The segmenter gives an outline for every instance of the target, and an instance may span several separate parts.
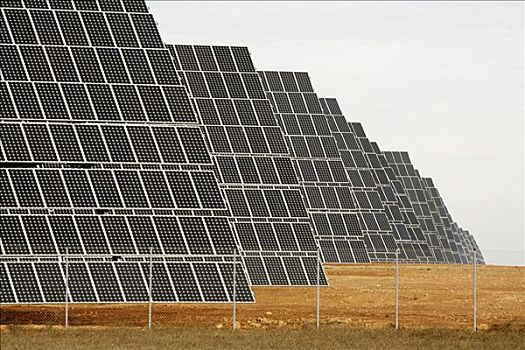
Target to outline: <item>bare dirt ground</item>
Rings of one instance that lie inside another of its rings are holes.
[[[468,266],[436,265],[402,265],[400,272],[400,324],[402,328],[412,329],[427,328],[468,329],[472,327],[472,268]],[[350,265],[346,266],[325,266],[331,286],[321,288],[321,324],[352,328],[379,328],[392,327],[394,320],[394,267],[390,265]],[[477,283],[478,289],[478,324],[480,330],[516,330],[522,333],[525,328],[525,267],[479,266]],[[292,288],[254,287],[257,302],[253,304],[238,304],[237,309],[237,320],[241,329],[269,328],[274,329],[310,329],[315,322],[316,302],[316,288]],[[154,304],[153,309],[153,327],[203,327],[213,329],[228,329],[231,325],[232,308],[230,304]],[[70,326],[113,327],[144,327],[147,323],[147,304],[125,305],[120,304],[92,305],[75,305],[70,305]],[[8,332],[12,325],[30,325],[35,329],[40,326],[63,325],[64,310],[62,305],[38,305],[24,306],[2,305],[0,309],[0,323],[3,333]]]

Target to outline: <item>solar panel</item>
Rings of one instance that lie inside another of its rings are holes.
[[[306,73],[298,72],[280,72],[264,71],[259,74],[285,137],[302,189],[302,195],[306,202],[308,215],[313,223],[315,238],[319,243],[322,254],[323,261],[339,263],[369,262],[368,255],[354,253],[352,242],[363,242],[361,230],[359,226],[355,202],[335,139],[331,133],[317,97]]]
[[[63,302],[65,283],[65,265],[59,254],[77,254],[69,262],[70,302],[143,302],[148,300],[149,263],[146,255],[151,250],[156,254],[153,265],[153,300],[161,302],[228,302],[232,300],[233,265],[231,255],[239,249],[228,219],[228,211],[214,174],[213,164],[186,88],[180,83],[168,50],[164,47],[154,21],[143,1],[65,1],[46,3],[43,9],[36,9],[30,2],[2,3],[0,107],[2,213],[0,220],[0,274],[2,302],[15,303]],[[254,301],[244,263],[239,262],[237,268],[237,301],[244,302]],[[165,254],[177,254],[176,259]]]
[[[253,67],[248,49],[244,47],[173,45],[169,48],[181,77],[188,89],[202,122],[218,177],[220,181],[219,185],[224,192],[232,216],[230,220],[235,230],[242,254],[246,262],[251,283],[255,285],[310,285],[318,282],[307,278],[309,259],[315,258],[317,249],[295,171],[281,131]],[[327,283],[321,270],[322,283]]]

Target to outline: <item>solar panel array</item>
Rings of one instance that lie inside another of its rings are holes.
[[[385,158],[381,153],[377,144],[373,144],[367,139],[362,126],[360,123],[349,123],[351,129],[356,133],[359,144],[364,153],[369,165],[373,170],[381,199],[391,225],[393,234],[397,244],[400,249],[405,255],[408,261],[421,262],[434,262],[435,258],[430,249],[408,198],[403,188],[396,178],[394,171],[388,164]]]
[[[473,257],[473,253],[475,253],[476,259],[477,264],[485,264],[484,258],[482,253],[474,237],[466,230],[459,228],[461,236],[464,241],[464,245],[466,252],[468,263],[472,263]]]
[[[360,123],[347,123],[335,99],[318,99],[306,72],[256,72],[247,47],[183,45],[165,46],[144,0],[1,0],[0,7],[0,301],[4,303],[62,303],[65,291],[64,252],[69,252],[69,302],[143,302],[149,299],[149,258],[153,259],[153,300],[164,302],[227,302],[232,301],[233,267],[236,263],[237,301],[254,301],[250,285],[316,285],[318,246],[325,262],[356,263],[392,260],[398,247],[403,261],[422,262],[471,263],[474,250],[479,263],[485,263],[473,236],[454,222],[431,178],[421,178],[406,152],[383,152],[367,138]],[[321,284],[328,283],[321,267]],[[239,252],[242,257],[234,262],[232,254]]]
[[[434,202],[439,216],[444,224],[447,237],[452,236],[458,253],[454,254],[456,263],[457,261],[457,255],[459,255],[459,259],[461,263],[471,263],[474,249],[476,249],[476,255],[478,263],[484,263],[483,257],[475,242],[474,245],[469,237],[468,232],[459,227],[457,223],[453,221],[452,217],[441,196],[438,189],[435,186],[431,178],[422,178],[424,184],[429,191],[432,199]]]
[[[434,186],[431,179],[421,177],[418,170],[415,171],[421,178],[423,189],[427,192],[429,200],[431,204],[431,211],[436,219],[434,220],[438,222],[443,226],[452,254],[454,263],[465,263],[466,259],[464,255],[463,249],[457,236],[457,229],[453,226],[457,226],[451,219],[437,190]]]
[[[437,214],[437,210],[428,190],[422,186],[424,185],[417,171],[411,163],[408,153],[404,152],[395,152],[383,151],[388,163],[394,171],[397,177],[402,183],[406,191],[424,234],[429,238],[430,246],[434,254],[438,261],[442,255],[444,262],[450,263],[454,263],[454,260],[449,242],[442,223]]]
[[[216,167],[216,175],[225,194],[231,213],[231,219],[252,284],[257,285],[315,285],[317,281],[317,246],[302,197],[300,187],[283,134],[272,111],[270,103],[266,97],[246,47],[174,45],[169,47],[183,82],[188,87],[202,123]],[[321,284],[327,284],[326,279],[321,267]]]
[[[1,147],[0,158],[1,203],[0,232],[0,300],[4,303],[62,302],[65,296],[64,262],[59,256],[69,251],[70,302],[143,302],[148,300],[148,253],[154,249],[152,300],[166,302],[229,302],[232,298],[233,263],[232,254],[238,248],[227,217],[228,211],[213,172],[213,164],[185,87],[181,85],[169,53],[162,42],[154,21],[143,1],[62,1],[1,1],[0,24],[1,120],[0,127]],[[237,261],[237,301],[253,301],[244,266]]]
[[[371,167],[356,133],[351,128],[344,116],[336,100],[332,98],[321,98],[320,102],[332,134],[335,140],[349,180],[349,185],[355,201],[355,211],[358,216],[361,231],[363,235],[361,238],[365,244],[370,261],[386,261],[395,259],[396,245],[390,224],[383,206],[380,193],[377,186],[378,181],[376,172]],[[399,257],[403,260],[407,258],[402,250]]]
[[[362,239],[362,235],[348,178],[335,141],[307,73],[297,72],[267,72],[259,72],[265,90],[274,110],[292,156],[302,189],[309,215],[313,224],[315,235],[321,250],[323,261],[344,263],[369,262],[368,254]]]
[[[377,143],[372,142],[371,145],[380,163],[387,175],[389,180],[391,189],[394,193],[397,200],[397,205],[402,216],[402,221],[405,227],[399,226],[399,229],[394,234],[396,238],[406,248],[404,249],[411,258],[419,262],[444,262],[442,255],[435,256],[433,252],[430,248],[433,242],[437,242],[437,235],[434,233],[423,231],[408,195],[408,194],[401,180],[397,178],[396,174],[392,168],[388,163],[385,156],[381,151]],[[396,219],[390,219],[394,222]]]
[[[387,160],[403,183],[406,189],[421,226],[424,232],[429,238],[429,242],[438,262],[451,263],[468,263],[472,260],[466,256],[469,252],[463,243],[466,240],[461,236],[459,227],[452,219],[431,179],[421,177],[418,170],[414,168],[407,152],[383,152]],[[480,259],[480,263],[484,263],[481,253],[479,253]],[[470,243],[469,247],[473,247]]]

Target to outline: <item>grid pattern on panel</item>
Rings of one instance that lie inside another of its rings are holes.
[[[348,185],[355,202],[355,214],[358,219],[358,224],[363,236],[362,240],[371,261],[387,261],[395,258],[396,244],[392,235],[391,228],[383,206],[375,175],[361,146],[358,139],[346,120],[335,99],[320,98],[319,102],[328,124],[329,131],[334,138],[343,164],[344,170],[348,178]],[[403,259],[403,252],[399,257]]]
[[[355,210],[356,206],[342,160],[339,153],[335,139],[331,133],[327,120],[322,110],[307,73],[297,72],[282,72],[262,71],[258,73],[271,103],[293,159],[293,165],[298,175],[309,216],[314,228],[315,237],[319,244],[321,250],[323,261],[340,263],[369,262],[367,255],[353,249],[364,241]]]
[[[169,48],[183,82],[190,92],[193,103],[200,117],[215,166],[215,171],[231,213],[231,221],[247,265],[251,283],[255,285],[306,285],[315,284],[316,280],[308,278],[311,265],[310,259],[315,258],[317,248],[295,171],[283,135],[266,97],[247,48],[238,47],[185,45],[173,45]],[[327,283],[323,272],[322,283]]]
[[[154,20],[144,1],[114,0],[58,1],[2,1],[0,9],[0,118],[1,158],[0,171],[2,212],[0,218],[0,277],[9,290],[2,289],[2,303],[62,302],[64,291],[64,253],[69,252],[70,302],[143,302],[148,300],[149,260],[150,250],[154,253],[152,294],[155,302],[230,302],[233,267],[232,254],[239,249],[229,223],[227,207],[214,173],[212,160],[186,88],[179,79],[169,52],[162,42]],[[250,302],[254,300],[244,264],[237,262],[237,301]]]

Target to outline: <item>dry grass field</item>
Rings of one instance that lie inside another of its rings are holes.
[[[257,303],[237,305],[237,320],[241,330],[231,334],[231,305],[214,304],[210,305],[194,304],[175,305],[157,304],[153,306],[153,331],[142,328],[147,324],[147,305],[71,305],[70,310],[70,329],[65,333],[61,327],[64,315],[63,306],[0,306],[1,350],[30,348],[99,349],[149,349],[169,347],[182,348],[356,348],[379,349],[386,348],[403,349],[407,348],[508,349],[525,348],[525,267],[478,266],[478,323],[480,332],[472,333],[471,266],[430,265],[402,265],[400,272],[400,317],[401,331],[392,330],[394,319],[394,268],[390,265],[326,266],[330,286],[321,288],[321,330],[315,331],[315,288],[255,288]]]

